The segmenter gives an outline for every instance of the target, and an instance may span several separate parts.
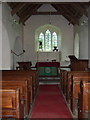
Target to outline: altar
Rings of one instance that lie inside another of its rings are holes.
[[[60,66],[60,62],[37,62],[35,67],[37,68],[39,75],[40,76],[45,76],[43,77],[50,76],[58,76],[59,72],[58,74],[58,69]]]

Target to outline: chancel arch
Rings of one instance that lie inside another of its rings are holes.
[[[36,29],[35,34],[35,41],[36,45],[35,43],[36,53],[37,51],[39,56],[40,54],[40,56],[44,54],[44,57],[46,53],[46,56],[49,58],[47,58],[49,61],[53,59],[52,57],[52,52],[53,52],[55,48],[58,52],[58,60],[60,56],[61,55],[59,55],[61,51],[61,30],[56,26],[50,24],[46,24],[46,25],[41,26]],[[57,54],[56,56],[53,56],[55,58],[56,58]]]

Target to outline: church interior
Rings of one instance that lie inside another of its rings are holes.
[[[90,17],[89,13],[90,9],[90,2],[29,2],[24,1],[22,2],[17,2],[0,2],[0,55],[0,116],[1,119],[18,119],[22,120],[27,119],[32,119],[36,118],[41,119],[49,118],[54,119],[58,118],[59,119],[63,118],[72,119],[76,118],[79,119],[90,118],[89,114],[90,114],[90,55],[89,48],[90,44],[89,37],[89,25]]]

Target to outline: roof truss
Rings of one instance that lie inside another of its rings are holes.
[[[37,2],[8,2],[8,5],[11,7],[12,11],[11,9],[11,14],[12,16],[16,14],[18,15],[20,19],[19,22],[25,24],[25,23],[27,20],[28,19],[33,15],[63,15],[69,22],[70,23],[74,25],[76,24],[79,25],[79,20],[82,16],[83,15],[87,16],[88,18],[88,12],[87,10],[90,4],[89,2],[58,2],[54,3],[56,2],[50,3],[52,2],[45,3],[41,2],[43,3]],[[56,12],[52,12],[48,11],[40,12],[36,11],[43,5],[41,4],[49,4],[53,6],[56,10]]]

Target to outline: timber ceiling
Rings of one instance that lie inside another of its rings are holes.
[[[61,2],[57,3],[59,2],[53,3],[45,3],[41,2],[43,3],[37,2],[38,3],[32,2],[34,3],[30,2],[8,2],[8,4],[12,10],[11,11],[12,17],[15,13],[16,14],[18,15],[20,19],[19,22],[25,24],[26,21],[33,15],[61,15],[65,17],[69,22],[71,24],[75,25],[75,24],[79,25],[79,20],[84,14],[87,18],[88,16],[88,8],[90,4],[89,2]],[[44,4],[50,4],[54,9],[55,7],[56,12],[47,11],[41,12],[36,11]]]

